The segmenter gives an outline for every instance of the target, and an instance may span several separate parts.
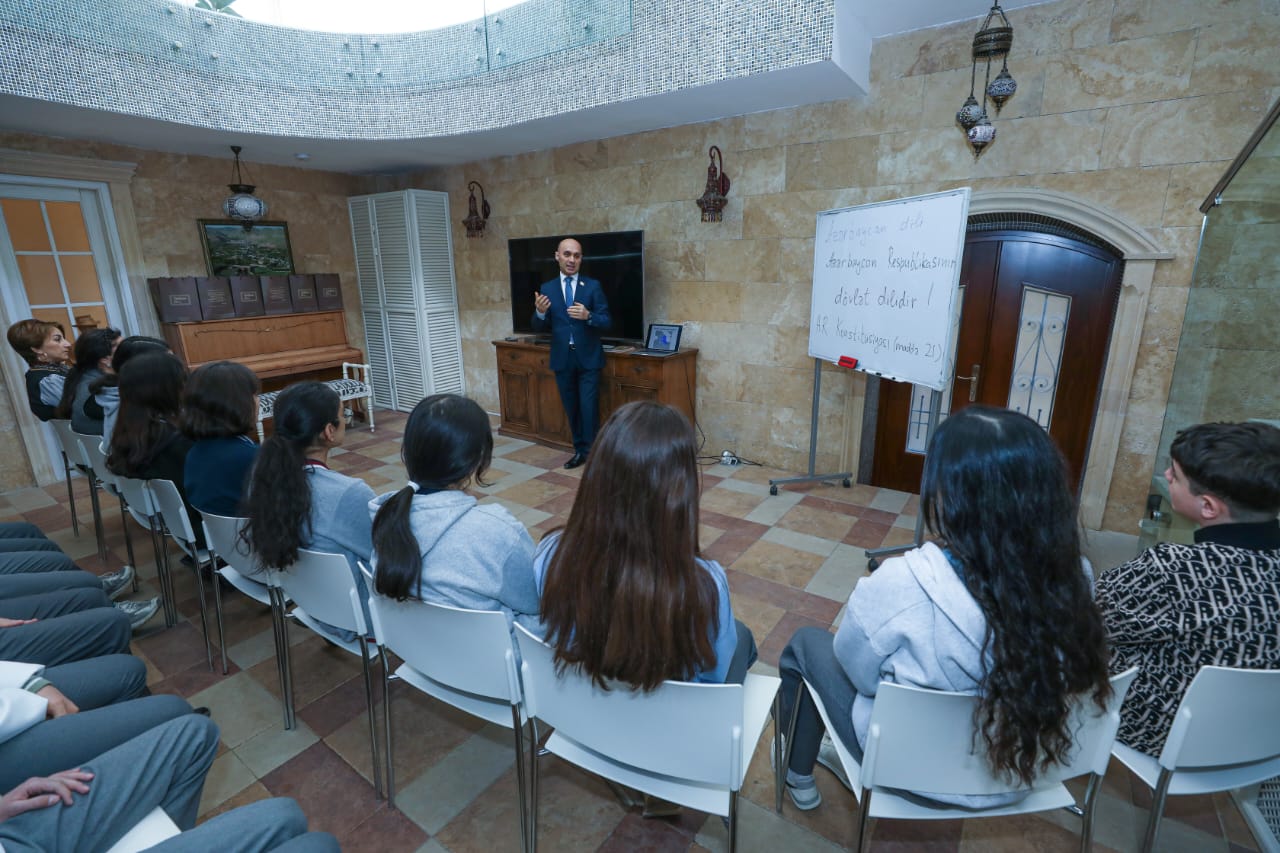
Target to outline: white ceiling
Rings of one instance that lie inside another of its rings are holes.
[[[475,134],[396,141],[343,141],[234,134],[0,94],[0,129],[74,138],[87,138],[147,149],[225,158],[230,144],[244,145],[246,161],[289,165],[356,173],[393,173],[559,146],[585,140],[580,129],[589,128],[594,139],[778,108],[839,99],[858,94],[859,88],[831,61],[670,93],[636,101],[608,105],[585,111],[582,121],[566,122],[557,117]],[[984,0],[836,0],[844,15],[852,14],[871,39],[985,16],[991,6]],[[1005,0],[1001,6],[1007,11],[1042,3],[1048,0]],[[298,152],[310,155],[304,163],[296,158]]]

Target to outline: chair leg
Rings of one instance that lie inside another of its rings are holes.
[[[515,751],[518,794],[519,799],[518,808],[520,827],[521,847],[522,851],[528,851],[528,826],[526,776],[525,760],[523,738],[523,723],[521,719],[520,706],[512,704],[513,739]]]
[[[371,433],[375,431],[373,408],[373,397],[371,393],[366,399],[366,414],[369,425],[369,430]]]
[[[72,481],[72,466],[69,459],[65,453],[62,454],[64,465],[65,480],[67,485],[68,500],[72,521],[73,533],[77,538],[79,535],[79,524]]]
[[[117,495],[119,504],[123,530],[129,564],[135,568],[135,571],[132,583],[133,591],[137,593],[139,583],[136,570],[137,564],[131,534],[126,502],[121,496]]]
[[[387,782],[386,795],[389,809],[395,809],[394,794],[395,786],[392,718],[390,707],[390,689],[389,684],[392,677],[388,666],[389,662],[385,648],[380,646],[379,650],[381,666],[383,702],[384,737],[386,748],[386,770]]]
[[[728,833],[728,849],[729,853],[736,853],[737,836],[738,798],[739,792],[735,790],[730,792],[729,798]]]
[[[195,556],[196,552],[193,543],[193,569],[197,585],[201,622],[202,633],[205,641],[207,664],[210,672],[214,670],[211,642],[207,617],[207,603],[202,568],[200,562]],[[210,557],[208,565],[211,573],[216,578],[216,557],[209,551]]]
[[[802,680],[797,687],[791,718],[788,722],[787,734],[784,748],[776,748],[776,753],[779,757],[775,769],[775,785],[776,811],[781,814],[782,808],[782,800],[787,770],[794,741],[794,735],[802,702],[809,693]],[[778,724],[775,716],[775,733]],[[779,700],[775,694],[775,704]]]
[[[1081,832],[1081,853],[1088,853],[1091,849],[1093,825],[1097,795],[1101,788],[1102,776],[1097,774],[1090,774],[1085,796],[1085,803],[1082,816],[1083,818]]]
[[[89,481],[89,489],[94,520],[96,539],[100,561],[105,566],[107,559],[107,552],[104,527],[101,510],[98,481],[91,471],[85,474]]]
[[[529,750],[529,813],[528,817],[529,831],[529,853],[536,853],[538,840],[538,795],[539,765],[538,761],[540,742],[536,721],[530,718],[531,736]]]
[[[165,550],[162,546],[162,537],[155,528],[153,520],[149,520],[149,533],[151,537],[155,561],[159,590],[166,623],[166,627],[172,627],[175,621],[173,614],[174,605],[172,600],[173,594],[167,580],[167,568],[165,554]]]
[[[369,665],[369,652],[366,637],[360,636],[359,641],[366,695],[366,699],[375,793],[377,799],[383,799],[383,780],[376,728],[376,715],[373,688]]]
[[[1170,770],[1162,767],[1153,796],[1153,800],[1142,848],[1143,853],[1150,853],[1154,852],[1159,827],[1173,774]]]
[[[854,849],[857,853],[863,853],[869,843],[869,833],[870,809],[872,793],[871,788],[863,788],[859,802],[860,810],[859,815],[857,840]]]
[[[786,766],[781,731],[781,712],[780,691],[774,695],[773,706],[774,734],[772,747],[774,751],[775,787],[775,811],[780,815],[782,811],[784,779]]]
[[[291,730],[295,727],[295,721],[293,701],[293,687],[291,667],[291,652],[289,640],[288,615],[285,611],[286,604],[283,598],[283,592],[277,588],[272,588],[278,603],[277,610],[279,614],[281,630],[281,648],[280,673],[282,680],[282,701],[284,708],[285,728]]]
[[[222,671],[223,676],[228,673],[228,667],[227,646],[225,638],[225,629],[221,590],[221,576],[215,569],[212,579],[213,592],[215,607],[215,619],[218,632],[221,657]],[[278,635],[275,639],[277,643],[278,652]],[[275,627],[273,623],[273,632]]]
[[[283,634],[283,620],[280,613],[281,607],[277,602],[278,590],[274,587],[270,587],[268,591],[269,595],[276,654],[277,672],[281,693],[285,729],[290,728],[288,708],[284,698],[289,688],[288,682],[285,676],[285,669],[287,637]]]

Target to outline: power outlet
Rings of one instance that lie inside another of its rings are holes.
[[[721,465],[735,466],[740,464],[739,458],[730,450],[727,449],[723,451],[720,460]]]

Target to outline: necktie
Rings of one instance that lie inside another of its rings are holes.
[[[572,306],[574,293],[573,278],[572,276],[565,276],[564,291],[566,308]]]

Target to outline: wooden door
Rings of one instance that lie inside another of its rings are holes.
[[[959,278],[963,293],[954,382],[943,400],[943,412],[956,411],[974,402],[1020,410],[1045,426],[1065,456],[1074,487],[1078,489],[1083,474],[1120,283],[1121,259],[1104,249],[1062,236],[1012,230],[970,233]],[[905,383],[881,381],[872,484],[917,493],[923,464],[923,435],[927,419],[927,391]]]

